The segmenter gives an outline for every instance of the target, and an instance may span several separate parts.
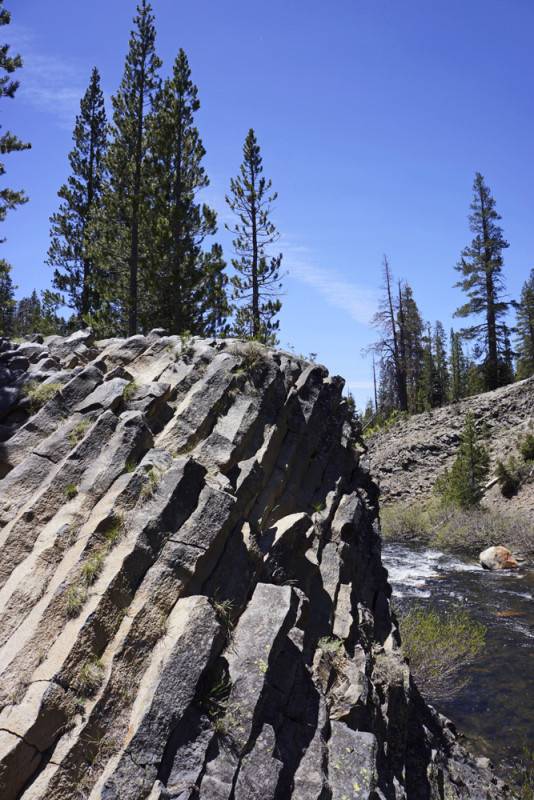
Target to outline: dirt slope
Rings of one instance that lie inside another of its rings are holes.
[[[528,432],[534,433],[534,377],[517,383],[397,422],[391,429],[366,439],[371,462],[371,471],[380,486],[381,502],[393,500],[411,501],[428,498],[432,493],[435,480],[454,460],[467,413],[471,412],[482,435],[485,431],[484,441],[490,453],[492,478],[498,460],[506,461],[512,454],[518,456],[518,444]],[[483,504],[513,515],[520,515],[534,521],[534,477],[531,476],[512,498],[504,498],[498,485],[492,486],[486,493]]]

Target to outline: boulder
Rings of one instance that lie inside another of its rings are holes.
[[[518,569],[520,565],[509,550],[502,546],[493,546],[480,553],[479,559],[481,564],[484,569],[492,570],[511,569]]]

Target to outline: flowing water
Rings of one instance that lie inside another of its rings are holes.
[[[468,747],[477,754],[489,756],[494,762],[509,762],[517,757],[525,743],[534,744],[534,570],[527,568],[516,571],[488,572],[477,563],[427,547],[384,542],[383,547],[383,562],[388,570],[395,606],[400,609],[415,602],[432,605],[443,612],[454,613],[455,606],[467,611],[471,617],[483,623],[487,629],[485,652],[470,669],[471,679],[468,686],[454,699],[440,705],[439,710],[451,719],[466,738]]]

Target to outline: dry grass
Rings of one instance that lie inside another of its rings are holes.
[[[434,503],[420,504],[395,503],[384,506],[381,512],[382,537],[395,541],[416,542],[428,543],[445,551],[461,553],[475,556],[488,547],[495,545],[502,545],[525,558],[534,558],[534,528],[529,521],[478,507],[463,509],[455,507],[441,507]]]

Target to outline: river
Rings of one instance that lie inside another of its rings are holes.
[[[479,563],[423,546],[411,546],[385,541],[383,545],[383,563],[388,570],[395,605],[399,608],[411,603],[431,604],[446,613],[458,606],[487,627],[485,652],[470,669],[471,679],[468,685],[455,699],[442,703],[438,709],[453,721],[459,731],[465,735],[467,747],[476,754],[489,756],[495,763],[512,761],[517,757],[525,743],[534,744],[534,569],[490,572],[482,569]]]

